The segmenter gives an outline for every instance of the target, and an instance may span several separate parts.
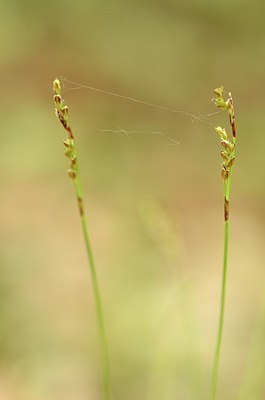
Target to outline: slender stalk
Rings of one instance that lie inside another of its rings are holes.
[[[230,92],[226,102],[223,98],[223,88],[219,88],[215,90],[215,105],[220,108],[227,111],[228,113],[232,134],[232,140],[230,141],[224,128],[219,127],[215,128],[221,140],[221,144],[225,149],[221,151],[221,155],[224,161],[223,161],[221,174],[224,182],[224,239],[223,262],[222,280],[219,315],[219,319],[212,370],[210,396],[210,400],[215,400],[216,396],[218,379],[218,375],[220,360],[220,356],[223,332],[226,297],[227,278],[228,256],[229,222],[230,191],[231,187],[232,168],[235,158],[236,130],[235,123],[235,117],[232,96]]]
[[[83,201],[83,197],[81,188],[81,184],[79,168],[77,163],[77,172],[75,184],[75,188],[79,211],[86,250],[91,276],[94,296],[98,328],[100,347],[101,353],[102,375],[103,380],[104,400],[110,400],[110,378],[109,359],[108,346],[106,332],[105,327],[103,310],[101,298],[97,276],[94,259],[91,246],[90,239],[85,216],[85,211]]]
[[[220,354],[222,339],[224,321],[225,305],[226,294],[227,272],[228,248],[229,221],[224,221],[224,239],[223,262],[222,283],[221,292],[220,307],[219,316],[219,320],[217,338],[215,348],[214,358],[212,372],[211,391],[211,395],[210,400],[214,400],[216,396],[217,384],[219,365]]]
[[[107,339],[104,320],[103,310],[94,259],[92,251],[88,229],[87,228],[81,183],[79,167],[75,145],[74,136],[68,121],[68,109],[63,100],[60,93],[61,91],[60,81],[56,78],[53,84],[55,108],[56,114],[59,120],[67,132],[68,138],[64,140],[65,154],[69,161],[69,166],[68,175],[73,182],[74,187],[77,200],[83,235],[84,237],[86,252],[91,276],[93,292],[95,302],[99,341],[101,356],[102,377],[103,383],[103,395],[104,400],[110,400],[110,376],[109,359]]]

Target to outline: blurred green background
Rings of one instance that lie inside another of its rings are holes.
[[[100,370],[93,298],[73,188],[66,174],[67,162],[63,155],[64,132],[55,117],[52,96],[52,82],[55,77],[63,77],[76,82],[196,115],[206,115],[216,111],[211,100],[214,88],[221,85],[233,92],[238,126],[237,159],[233,175],[227,304],[217,399],[235,400],[264,399],[265,348],[264,253],[264,163],[265,5],[263,1],[179,1],[175,0],[133,1],[60,0],[54,1],[2,0],[0,32],[1,145],[0,150],[1,193],[0,260],[0,400],[101,400]],[[73,90],[76,86],[64,81],[63,96],[70,109],[71,124],[76,134],[89,224],[104,304],[110,350],[113,400],[206,400],[208,395],[210,374],[217,326],[221,277],[223,226],[223,190],[220,175],[220,143],[211,125],[227,125],[226,113],[219,113],[202,122],[180,113],[167,112],[86,89]],[[179,143],[174,146],[167,136]]]

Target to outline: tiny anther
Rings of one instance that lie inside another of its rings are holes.
[[[227,140],[228,137],[225,129],[220,127],[221,126],[216,127],[215,129],[221,139],[226,140]]]

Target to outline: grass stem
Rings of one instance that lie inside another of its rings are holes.
[[[223,97],[223,87],[215,89],[215,105],[219,108],[227,111],[231,128],[232,138],[230,141],[225,129],[218,126],[215,129],[221,140],[221,143],[224,149],[220,152],[223,159],[221,174],[224,186],[224,239],[223,262],[222,280],[218,328],[212,369],[210,393],[210,400],[215,400],[216,396],[218,380],[218,373],[220,362],[220,356],[223,332],[226,296],[227,278],[228,254],[229,224],[230,193],[231,183],[232,169],[235,159],[236,130],[234,109],[232,96],[230,92],[227,101]]]
[[[103,310],[99,286],[96,270],[92,249],[88,230],[85,215],[85,210],[83,202],[83,197],[81,187],[81,181],[80,176],[79,167],[77,164],[77,173],[75,183],[75,189],[79,210],[80,217],[85,245],[88,262],[91,275],[92,284],[95,303],[100,347],[101,355],[102,374],[103,384],[104,400],[110,400],[110,379],[109,356],[107,338],[106,334]]]
[[[110,400],[110,378],[109,357],[107,339],[105,328],[104,318],[101,298],[94,259],[91,246],[89,234],[87,227],[85,215],[85,210],[82,191],[79,167],[74,136],[68,120],[68,108],[61,96],[61,87],[59,79],[55,79],[53,83],[54,98],[56,115],[66,131],[68,137],[64,141],[65,150],[64,154],[68,158],[69,164],[68,176],[72,180],[74,187],[78,205],[79,212],[85,244],[86,252],[91,276],[93,292],[95,303],[99,339],[99,343],[101,355],[102,378],[103,382],[103,396],[104,400]]]
[[[211,395],[210,400],[214,400],[216,396],[217,385],[220,354],[222,338],[224,321],[225,305],[226,292],[227,274],[228,247],[229,221],[224,221],[224,242],[223,265],[222,280],[221,295],[220,306],[219,317],[218,330],[216,343],[215,348],[214,359],[212,371],[211,388]]]

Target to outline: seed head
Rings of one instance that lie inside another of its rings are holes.
[[[55,112],[57,117],[65,129],[67,133],[67,137],[64,141],[64,153],[67,158],[69,162],[69,166],[68,175],[72,180],[76,180],[77,170],[76,150],[75,147],[74,138],[68,119],[68,108],[65,103],[61,96],[61,85],[59,79],[56,78],[53,82],[53,88],[54,96],[53,96],[55,107]]]
[[[223,158],[223,162],[222,166],[221,175],[225,182],[228,178],[235,160],[235,147],[236,137],[235,118],[232,95],[229,92],[228,98],[224,99],[223,95],[223,91],[224,91],[223,87],[219,87],[214,90],[214,102],[217,107],[223,110],[226,110],[228,115],[232,133],[232,138],[230,139],[225,129],[219,126],[215,127],[215,131],[219,136],[221,140],[221,144],[224,148],[221,152],[221,157]]]

